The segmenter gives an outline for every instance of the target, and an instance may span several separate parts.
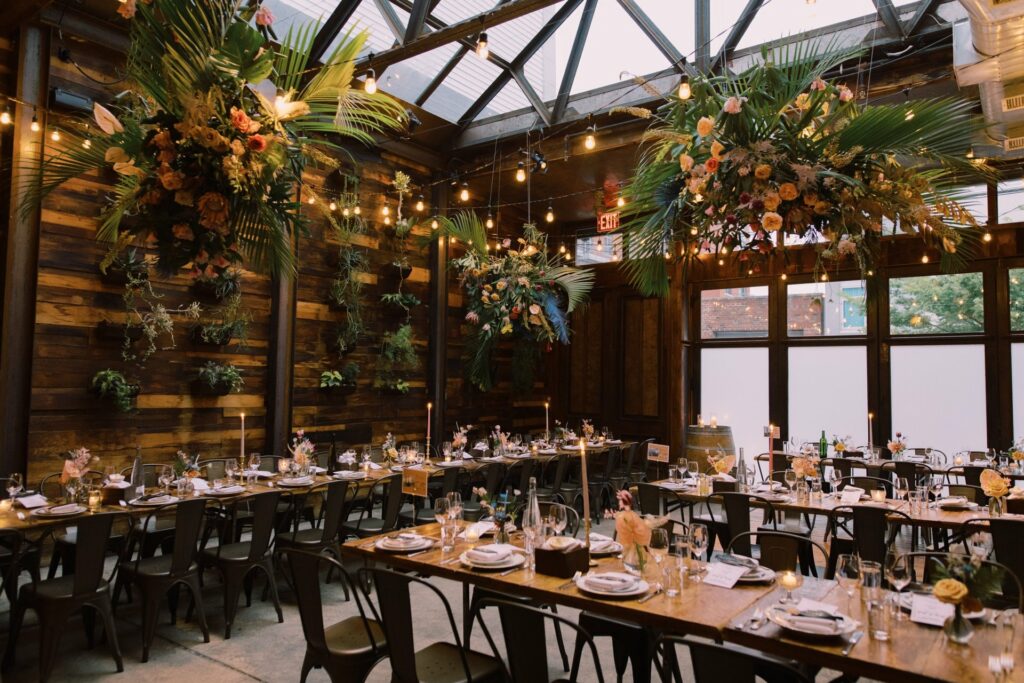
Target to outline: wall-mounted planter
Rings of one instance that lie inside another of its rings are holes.
[[[212,386],[204,380],[196,379],[191,382],[190,388],[192,396],[197,396],[216,397],[225,396],[231,393],[232,388],[230,383],[226,382],[219,382]]]
[[[125,287],[129,281],[129,271],[112,265],[105,272],[98,270],[101,281],[106,284]],[[135,279],[144,281],[148,280],[148,271],[144,270],[138,270],[133,273]]]
[[[224,334],[217,338],[204,339],[201,327],[197,326],[190,329],[190,337],[193,344],[198,346],[209,347],[221,347],[229,345],[234,337],[230,334]]]

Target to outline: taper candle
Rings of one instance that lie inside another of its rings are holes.
[[[545,405],[545,442],[550,440],[549,415],[549,408],[550,404],[547,400],[544,405]]]
[[[240,455],[241,461],[244,467],[245,459],[245,416],[244,412],[240,414],[241,422],[241,428],[240,451]]]
[[[873,419],[873,413],[869,411],[868,416],[868,442],[867,442],[869,453],[869,458],[873,447],[873,427],[872,423]]]
[[[591,524],[590,509],[590,502],[586,449],[586,442],[584,438],[580,438],[581,468],[581,484],[583,499],[583,504],[585,535],[585,544],[589,551],[590,543],[590,528]]]
[[[710,426],[712,429],[716,429],[718,425],[717,416],[713,415],[712,415],[710,422]]]

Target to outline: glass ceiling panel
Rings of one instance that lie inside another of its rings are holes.
[[[437,90],[424,104],[424,108],[434,114],[451,121],[456,121],[491,83],[502,73],[501,69],[488,61],[482,60],[471,52],[465,55]],[[515,105],[505,111],[528,106],[520,92],[520,98]],[[501,94],[491,102],[491,107],[501,107]]]
[[[523,92],[514,80],[504,86],[496,97],[484,110],[478,118],[485,118],[491,116],[502,114],[532,106],[531,105]]]
[[[442,0],[430,14],[448,25],[474,16],[493,8],[497,4],[497,0]]]
[[[741,49],[856,18],[873,15],[877,12],[872,0],[848,0],[828,2],[817,2],[809,6],[805,0],[772,0],[763,6],[737,46]],[[716,0],[712,5],[712,21],[716,13],[725,13],[728,18],[725,26],[730,26],[739,15],[747,0]]]
[[[283,37],[290,26],[316,20],[322,23],[328,19],[336,7],[339,0],[265,0],[264,5],[268,6],[275,15],[275,32]],[[335,49],[340,39],[348,30],[369,30],[369,35],[364,52],[371,51],[378,52],[391,47],[395,42],[394,36],[374,2],[364,0],[357,8],[349,21],[328,48],[327,55]],[[408,14],[396,8],[396,13],[404,24],[408,19]]]
[[[407,102],[414,102],[433,79],[459,50],[460,45],[452,43],[413,57],[387,68],[380,81],[381,88],[387,92]]]

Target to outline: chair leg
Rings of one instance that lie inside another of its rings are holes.
[[[144,591],[140,589],[142,596],[142,635],[143,645],[141,662],[148,662],[150,648],[155,635],[160,603],[162,596],[156,590]]]
[[[23,620],[26,607],[24,601],[18,600],[13,606],[11,611],[9,632],[7,645],[4,656],[3,663],[3,669],[7,669],[13,665],[15,661],[16,643],[21,630]]]
[[[224,584],[224,603],[225,633],[225,639],[229,639],[231,634],[231,628],[237,610],[239,597],[242,589],[243,577],[236,572],[230,571],[223,572]]]
[[[110,598],[108,594],[101,594],[99,599],[95,606],[103,620],[104,626],[104,632],[117,668],[118,673],[123,672],[124,668],[122,654],[120,648],[116,630]]]
[[[305,683],[306,680],[309,673],[313,667],[313,663],[311,654],[307,648],[302,665],[300,675],[300,683]]]
[[[573,660],[572,661],[570,675],[570,680],[576,681],[580,665],[581,659],[585,644],[582,634],[577,633],[574,646]]]
[[[556,639],[563,667],[563,671],[568,672],[570,667],[566,649],[559,622],[554,623]],[[550,608],[554,614],[558,614],[556,605],[551,605]]]
[[[191,596],[190,613],[194,609],[200,627],[203,634],[205,643],[210,643],[210,636],[202,595],[197,576],[193,575],[186,578],[186,585],[190,592]]]
[[[170,615],[170,625],[176,625],[177,619],[177,611],[179,600],[181,585],[176,583],[171,586],[167,594],[168,604]]]
[[[95,610],[88,605],[84,605],[81,610],[82,616],[82,620],[87,642],[87,649],[92,650],[95,646],[95,619],[96,615]]]
[[[63,552],[61,549],[62,544],[55,543],[53,549],[50,562],[47,573],[47,580],[55,579],[57,570],[60,565],[62,560]]]
[[[283,613],[278,594],[272,561],[268,556],[260,566],[261,566],[266,576],[268,586],[270,590],[270,594],[278,616],[279,623],[283,623]]]
[[[68,617],[67,613],[48,615],[52,617],[46,621],[50,623],[44,623],[41,618],[39,633],[39,677],[40,683],[45,683],[49,678],[56,663],[59,645],[59,641]]]

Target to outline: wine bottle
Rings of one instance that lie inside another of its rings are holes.
[[[827,457],[828,453],[828,444],[825,433],[825,430],[822,430],[820,439],[819,444],[819,457],[823,458]]]

